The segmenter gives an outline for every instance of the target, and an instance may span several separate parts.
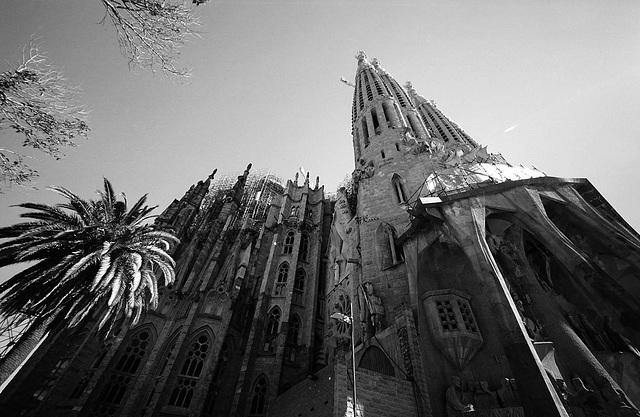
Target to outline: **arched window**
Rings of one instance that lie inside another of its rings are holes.
[[[279,324],[281,316],[281,312],[278,307],[274,307],[268,316],[267,325],[265,335],[264,352],[275,352],[275,341],[276,343],[279,328]]]
[[[370,346],[365,351],[358,366],[365,369],[394,377],[395,375],[395,371],[391,362],[380,348],[376,346]]]
[[[382,222],[376,230],[376,250],[381,271],[384,270],[404,261],[404,257],[401,245],[396,245],[395,238],[395,229],[387,223]]]
[[[290,217],[297,217],[299,212],[299,206],[297,205],[295,205],[291,207]]]
[[[300,260],[306,262],[308,258],[309,248],[309,236],[306,234],[302,234],[300,243],[299,256]]]
[[[278,272],[277,281],[275,285],[274,295],[279,296],[283,295],[286,288],[286,283],[288,278],[289,270],[289,265],[286,261],[280,265]]]
[[[182,367],[178,375],[175,387],[169,400],[169,405],[184,408],[188,408],[191,402],[209,350],[210,344],[209,340],[206,334],[201,334],[191,345]]]
[[[153,341],[152,333],[147,327],[133,336],[116,362],[115,366],[110,374],[94,408],[94,414],[99,416],[106,415],[116,415],[118,407],[126,393],[128,387],[134,378]]]
[[[305,218],[311,220],[313,219],[313,209],[309,208],[306,208],[305,213]]]
[[[377,111],[375,107],[371,108],[371,114],[374,127],[374,131],[376,135],[381,133],[381,128],[379,124],[377,113]]]
[[[297,353],[299,342],[299,337],[301,330],[301,321],[298,315],[296,313],[290,317],[285,347],[284,354],[285,359],[292,362],[296,362]]]
[[[302,301],[303,297],[306,274],[305,270],[302,268],[298,268],[295,276],[293,293],[292,302],[297,304],[302,305]]]
[[[291,230],[289,230],[286,235],[285,237],[283,250],[283,254],[290,254],[293,252],[293,248],[295,237],[295,231]]]
[[[252,392],[251,404],[248,416],[251,417],[259,417],[265,415],[266,396],[268,387],[268,382],[266,376],[262,375],[257,378],[257,379],[253,387]]]
[[[369,133],[367,124],[366,117],[364,117],[361,119],[362,131],[364,142],[365,147],[369,146],[370,142],[369,139]]]
[[[398,174],[394,174],[392,178],[392,185],[394,193],[396,198],[396,202],[399,204],[408,202],[404,188],[404,180]]]
[[[384,113],[384,118],[387,119],[387,126],[390,127],[397,127],[398,123],[397,122],[397,118],[393,111],[394,111],[393,107],[388,103],[384,100],[382,103],[382,110]]]
[[[295,313],[291,318],[289,323],[289,327],[287,337],[287,342],[293,344],[297,345],[298,341],[301,324],[300,317]]]

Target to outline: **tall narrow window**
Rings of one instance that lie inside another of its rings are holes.
[[[267,379],[264,375],[260,375],[254,384],[252,391],[252,395],[251,404],[248,416],[251,417],[260,417],[265,415],[266,407],[265,409],[266,401],[266,397],[268,385]]]
[[[416,136],[419,136],[419,131],[420,133],[418,122],[416,119],[415,115],[412,113],[407,113],[407,118],[412,129]]]
[[[393,127],[397,124],[394,123],[393,109],[392,109],[390,104],[386,102],[383,102],[382,105],[384,115],[388,127]]]
[[[384,150],[381,150],[381,157],[384,159],[386,156]]]
[[[298,315],[294,313],[294,315],[290,317],[289,326],[287,334],[285,349],[284,355],[286,360],[293,362],[296,361],[301,323],[301,321]]]
[[[279,307],[274,307],[268,316],[267,325],[265,333],[265,339],[263,351],[267,352],[274,352],[279,328],[279,322],[281,317],[281,313]]]
[[[371,114],[374,127],[374,131],[376,135],[381,133],[381,129],[379,123],[378,117],[377,115],[377,111],[375,107],[374,107],[372,108],[371,109]]]
[[[279,296],[283,295],[285,291],[289,272],[289,265],[286,261],[280,265],[278,272],[277,281],[275,285],[274,295]]]
[[[291,318],[289,323],[289,327],[287,337],[287,342],[293,344],[297,345],[299,336],[300,328],[300,319],[298,315],[294,314]]]
[[[395,145],[397,151],[400,151],[400,145],[401,144],[397,143]]]
[[[376,230],[376,250],[378,258],[378,262],[381,270],[384,270],[404,261],[404,255],[401,246],[396,244],[395,239],[395,230],[392,226],[385,222],[382,222]]]
[[[367,124],[366,117],[364,117],[361,119],[363,138],[365,147],[369,146],[369,137],[368,128]]]
[[[363,73],[362,76],[364,77],[366,89],[367,97],[369,101],[372,101],[373,100],[373,96],[371,88],[369,79],[366,73]]]
[[[306,234],[302,234],[300,242],[300,246],[299,255],[300,260],[306,262],[308,258],[309,248],[309,236]]]
[[[295,237],[295,231],[291,230],[289,230],[286,235],[285,238],[283,248],[283,254],[290,254],[293,252],[293,248]]]
[[[118,407],[126,393],[128,387],[134,378],[143,359],[146,355],[149,347],[152,342],[151,332],[148,330],[143,330],[134,336],[130,341],[123,352],[118,359],[115,367],[109,376],[105,386],[102,390],[97,403],[94,409],[94,415],[101,416],[116,415]]]
[[[296,272],[294,283],[294,288],[293,293],[292,302],[297,304],[302,305],[302,302],[304,290],[306,275],[304,268],[299,268]]]
[[[200,375],[203,369],[207,354],[209,350],[209,340],[206,334],[202,334],[192,344],[178,376],[175,387],[169,400],[169,405],[184,408],[188,408],[193,398],[194,392],[198,383]]]
[[[394,174],[392,178],[392,185],[396,199],[397,204],[406,203],[407,200],[406,195],[404,188],[404,181],[398,174]]]

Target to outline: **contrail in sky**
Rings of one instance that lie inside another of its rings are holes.
[[[503,133],[506,133],[510,131],[515,129],[515,128],[519,126],[518,124],[513,126],[512,126],[506,129],[506,131],[505,129]]]

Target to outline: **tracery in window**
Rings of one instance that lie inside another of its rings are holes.
[[[299,316],[295,313],[291,318],[289,323],[289,327],[287,337],[287,342],[297,345],[298,343],[298,339],[301,325]]]
[[[298,268],[296,272],[294,283],[294,287],[293,291],[292,302],[299,305],[302,305],[304,292],[304,288],[306,277],[306,271],[302,268]]]
[[[285,352],[285,359],[286,359],[292,362],[295,362],[297,355],[297,350],[299,342],[299,338],[301,326],[301,321],[298,315],[294,314],[290,318],[286,341]]]
[[[309,248],[309,236],[306,234],[302,234],[300,243],[299,256],[300,260],[306,262],[308,258]]]
[[[293,230],[289,230],[286,235],[285,238],[283,248],[283,254],[291,254],[293,251],[293,247],[295,239],[295,231]]]
[[[265,340],[263,348],[263,351],[268,352],[274,352],[278,333],[281,315],[280,309],[276,305],[271,311],[268,316],[267,325],[265,332]]]
[[[206,334],[201,334],[191,345],[181,369],[178,374],[177,380],[168,404],[177,407],[188,408],[193,398],[194,392],[197,386],[209,349],[209,339]]]
[[[118,407],[124,397],[129,386],[136,374],[144,357],[146,356],[148,349],[153,342],[152,334],[150,330],[146,329],[134,335],[118,359],[114,368],[108,377],[106,384],[99,397],[93,413],[94,416],[111,416],[116,415]]]
[[[275,284],[274,295],[279,296],[284,295],[289,272],[289,265],[287,262],[283,262],[280,266],[278,270],[277,282]]]
[[[251,417],[259,417],[265,415],[266,407],[266,398],[268,383],[266,376],[262,375],[257,378],[255,383],[251,392],[252,393],[251,404],[248,416]]]

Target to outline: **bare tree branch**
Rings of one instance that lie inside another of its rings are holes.
[[[60,148],[76,145],[74,141],[79,137],[87,138],[89,128],[86,122],[87,109],[77,100],[81,92],[79,87],[69,85],[60,68],[52,64],[40,50],[37,39],[32,37],[29,47],[24,47],[22,61],[13,69],[0,73],[0,132],[8,129],[25,136],[22,146],[37,149],[57,159],[64,156]],[[25,164],[25,156],[7,149],[0,149],[0,194],[3,186],[23,184],[37,176],[37,172]]]
[[[130,67],[139,67],[155,71],[159,69],[167,75],[188,78],[191,74],[189,69],[176,67],[176,62],[180,49],[193,37],[199,36],[197,30],[200,25],[199,20],[186,0],[101,0],[109,17],[117,30],[118,40],[122,51],[129,61]],[[205,4],[209,0],[192,0],[193,5]]]

